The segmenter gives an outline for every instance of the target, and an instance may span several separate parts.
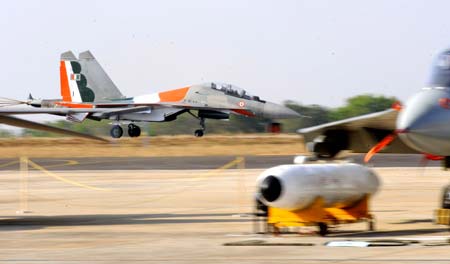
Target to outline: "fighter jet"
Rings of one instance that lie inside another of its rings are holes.
[[[397,103],[391,109],[312,127],[298,130],[304,137],[307,148],[319,158],[334,158],[341,150],[350,150],[354,152],[367,153],[364,161],[368,162],[374,154],[381,151],[387,153],[423,153],[427,159],[442,160],[445,168],[450,168],[450,48],[439,54],[434,60],[432,66],[431,77],[422,90],[415,94],[403,106]]]
[[[110,133],[113,138],[120,138],[124,134],[121,124],[128,123],[128,136],[137,138],[141,133],[141,129],[134,122],[160,122],[173,121],[180,115],[184,113],[190,114],[199,120],[200,129],[195,130],[194,134],[197,138],[203,136],[206,128],[205,119],[228,119],[231,113],[251,117],[262,117],[270,119],[294,118],[301,117],[298,113],[284,106],[266,101],[257,96],[252,95],[245,90],[230,84],[215,82],[186,86],[181,88],[131,97],[127,97],[122,94],[89,50],[81,53],[78,58],[69,50],[61,55],[60,66],[60,83],[61,99],[35,99],[30,96],[29,100],[24,103],[35,108],[0,108],[0,117],[15,114],[48,114],[64,116],[70,121],[81,122],[87,119],[98,120],[107,119],[113,122]],[[53,131],[63,133],[66,131]]]

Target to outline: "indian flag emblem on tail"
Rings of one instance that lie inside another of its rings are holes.
[[[70,80],[80,81],[81,79],[81,75],[79,74],[70,74]]]

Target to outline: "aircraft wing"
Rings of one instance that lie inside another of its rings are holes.
[[[159,103],[157,104],[150,104],[135,106],[128,106],[113,104],[103,104],[99,107],[95,108],[84,108],[62,107],[39,107],[35,108],[31,107],[10,107],[0,108],[0,115],[4,114],[7,115],[36,114],[48,114],[64,116],[75,114],[91,114],[100,118],[107,118],[111,116],[118,115],[142,112],[152,109],[164,109],[173,108],[177,109],[206,110],[226,112],[232,111],[242,115],[251,116],[256,115],[249,109],[237,108],[215,107],[204,107],[175,104]]]
[[[131,113],[145,111],[151,108],[148,106],[137,106],[135,107],[126,107],[104,108],[82,108],[60,107],[49,108],[43,107],[34,108],[32,107],[25,107],[17,108],[13,107],[5,108],[0,108],[0,114],[10,115],[29,114],[46,114],[63,115],[83,113],[99,113],[105,115],[113,115]]]
[[[79,137],[96,140],[99,141],[108,142],[108,141],[102,138],[90,135],[64,129],[50,126],[34,122],[13,117],[4,115],[0,115],[0,123],[8,125],[20,127],[24,128],[33,129],[50,132],[68,135],[72,136]]]
[[[316,153],[322,152],[331,155],[324,156],[333,156],[341,150],[350,150],[354,152],[363,153],[368,151],[386,136],[394,132],[398,115],[398,111],[391,109],[364,115],[324,124],[308,128],[300,129],[296,132],[304,136],[304,141],[310,151]],[[384,153],[416,153],[418,152],[408,147],[400,140],[395,140],[392,144],[383,150]]]
[[[10,107],[12,108],[0,108],[0,115],[8,115],[31,114],[58,114],[63,115],[73,113],[93,113],[102,112],[106,111],[104,109],[88,108],[46,108],[42,107],[36,108],[16,108]]]

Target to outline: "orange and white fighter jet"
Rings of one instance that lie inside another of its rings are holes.
[[[228,119],[231,114],[245,115],[251,117],[257,116],[272,119],[295,118],[300,117],[300,114],[284,106],[262,100],[257,96],[253,96],[246,91],[230,84],[212,82],[188,86],[178,89],[126,98],[119,90],[94,57],[91,52],[87,51],[80,53],[78,59],[71,51],[61,54],[60,67],[60,79],[61,99],[35,99],[30,96],[29,100],[25,103],[36,108],[0,108],[0,117],[15,114],[38,114],[43,113],[63,116],[72,121],[81,122],[86,119],[99,120],[106,119],[113,120],[113,125],[110,133],[113,138],[119,138],[124,134],[121,125],[122,121],[128,122],[128,133],[130,137],[138,137],[141,133],[141,129],[133,122],[161,122],[175,120],[179,115],[187,112],[197,118],[200,124],[200,129],[195,130],[195,136],[199,137],[203,136],[205,129],[205,119]]]

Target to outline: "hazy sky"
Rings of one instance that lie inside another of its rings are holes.
[[[1,96],[22,99],[30,92],[37,98],[59,98],[59,54],[70,49],[76,53],[90,49],[125,95],[130,96],[175,88],[206,81],[221,81],[235,84],[269,101],[279,102],[288,99],[306,104],[341,105],[347,97],[363,93],[372,93],[396,96],[403,100],[422,87],[426,79],[432,56],[442,49],[450,46],[450,19],[448,19],[449,1],[317,1],[260,0],[188,1],[56,1],[4,1],[0,10],[0,24],[2,60],[0,70]]]

